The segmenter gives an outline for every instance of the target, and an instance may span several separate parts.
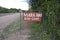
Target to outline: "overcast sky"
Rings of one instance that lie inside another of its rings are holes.
[[[28,0],[0,0],[0,6],[7,8],[15,8],[19,9],[19,8],[23,10],[28,10],[29,7],[27,6],[29,6],[27,2],[26,1]]]

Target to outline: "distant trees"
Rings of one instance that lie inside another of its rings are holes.
[[[8,9],[9,8],[0,7],[0,13],[12,13],[19,12],[21,9],[12,8]]]
[[[8,9],[1,7],[0,8],[0,13],[5,13],[9,12]]]
[[[8,10],[10,11],[9,12],[15,13],[13,12],[19,12],[20,10],[21,9],[12,8]]]

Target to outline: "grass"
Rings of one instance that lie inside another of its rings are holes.
[[[29,39],[34,40],[51,40],[51,36],[50,38],[51,33],[50,35],[46,33],[48,31],[42,31],[42,25],[41,27],[40,23],[37,23],[35,22],[31,24],[31,38]]]
[[[40,40],[41,39],[40,35],[41,37],[41,27],[40,23],[37,23],[35,22],[31,24],[31,40]]]

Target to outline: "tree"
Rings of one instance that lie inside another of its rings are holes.
[[[12,13],[19,12],[21,9],[12,8],[10,9],[2,7],[0,7],[0,13]]]
[[[44,21],[43,19],[44,23],[44,32],[43,30],[44,38],[43,36],[44,39],[42,40],[60,40],[60,30],[59,32],[60,28],[59,25],[60,27],[59,23],[60,25],[60,20],[59,22],[60,18],[59,19],[60,15],[59,12],[60,14],[59,10],[60,12],[60,7],[59,3],[60,5],[60,0],[30,0],[29,3],[30,1],[29,5],[30,3],[31,9],[29,10],[36,11],[34,10],[38,11],[42,11],[44,14]]]

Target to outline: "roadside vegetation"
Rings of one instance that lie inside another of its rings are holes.
[[[30,28],[31,30],[31,38],[29,39],[33,40],[37,40],[41,39],[42,35],[41,34],[42,30],[41,32],[42,29],[40,28],[42,28],[40,23],[39,23],[33,22],[35,23],[32,23]]]
[[[0,13],[15,13],[20,11],[21,9],[12,8],[8,9],[9,8],[0,7]]]
[[[36,11],[34,12],[38,11],[36,12],[42,12],[43,13],[43,17],[41,23],[33,22],[31,26],[31,31],[32,37],[31,35],[31,40],[60,40],[60,20],[59,22],[60,18],[60,0],[31,0],[29,1],[30,7],[29,11]]]

